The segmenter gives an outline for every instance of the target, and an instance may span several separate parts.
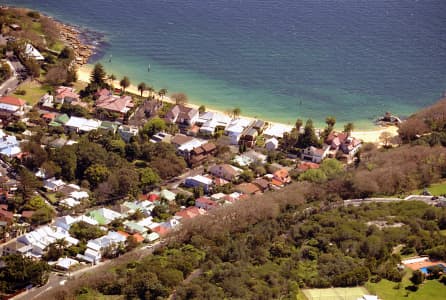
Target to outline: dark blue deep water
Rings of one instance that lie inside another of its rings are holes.
[[[360,128],[370,127],[372,118],[387,111],[405,115],[437,100],[446,88],[446,0],[195,0],[18,0],[0,2],[37,9],[68,23],[76,24],[104,33],[108,43],[102,61],[108,72],[121,76],[128,75],[134,84],[144,80],[158,88],[167,87],[170,92],[183,91],[189,95],[190,101],[225,110],[239,105],[243,114],[274,120],[293,123],[296,118],[312,118],[321,123],[327,115],[336,115],[338,122],[355,121]],[[146,71],[150,63],[151,73]],[[111,53],[113,62],[108,62]]]

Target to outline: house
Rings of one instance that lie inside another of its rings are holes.
[[[251,127],[257,130],[259,134],[262,134],[266,126],[266,122],[262,120],[255,120],[251,125]]]
[[[43,187],[46,191],[54,192],[59,191],[62,187],[66,185],[66,184],[63,180],[59,179],[56,180],[54,177],[46,180],[44,180]]]
[[[272,151],[277,149],[279,145],[279,141],[274,137],[265,141],[265,147],[268,151]]]
[[[187,136],[183,134],[177,134],[171,138],[171,142],[177,149],[182,146],[190,142],[195,139],[193,137]]]
[[[233,145],[238,145],[239,143],[240,138],[243,132],[251,123],[251,121],[247,119],[239,118],[240,119],[235,119],[230,122],[226,128],[224,134],[227,135],[230,139],[230,143]]]
[[[59,104],[63,104],[66,103],[70,104],[74,102],[79,102],[80,100],[80,96],[76,93],[74,88],[70,87],[62,86],[60,86],[56,89],[55,94],[55,103]]]
[[[138,126],[142,127],[147,121],[149,119],[155,116],[156,116],[157,112],[161,109],[163,105],[163,101],[153,100],[145,100],[142,105],[139,106],[131,118],[129,119],[128,124],[134,126]]]
[[[69,215],[61,217],[57,218],[56,219],[54,225],[63,229],[67,231],[70,229],[71,225],[78,222],[76,218],[74,218]]]
[[[10,24],[9,27],[14,31],[18,31],[22,30],[22,27],[18,24],[13,23],[15,24]]]
[[[68,246],[75,245],[79,244],[79,240],[71,237],[68,231],[60,227],[54,226],[50,226],[46,225],[38,228],[35,230],[20,236],[17,240],[27,245],[31,245],[32,249],[31,254],[38,258],[45,252],[48,245],[58,240],[63,239],[67,242]]]
[[[162,199],[164,199],[170,202],[170,201],[174,201],[176,197],[176,194],[168,190],[164,189],[160,192],[159,197]]]
[[[56,266],[56,268],[63,270],[68,270],[74,266],[78,265],[79,263],[80,262],[71,258],[65,257],[60,257],[57,262],[55,266]]]
[[[213,183],[212,179],[210,179],[201,175],[196,175],[192,177],[187,177],[185,180],[185,185],[188,187],[202,187],[203,189],[206,193],[210,191],[211,188]]]
[[[144,234],[145,233],[148,231],[145,227],[135,222],[131,221],[125,221],[123,224],[128,232],[133,234],[134,233]]]
[[[103,89],[98,89],[94,95],[95,99],[99,99],[101,97],[108,97],[112,95],[113,95],[112,91],[109,90],[105,88],[101,88]]]
[[[69,120],[65,124],[65,129],[66,127],[69,131],[73,131],[77,133],[86,132],[93,131],[91,130],[96,130],[100,127],[101,123],[101,121],[93,119],[88,119],[79,117],[71,116]]]
[[[101,130],[115,134],[118,128],[118,124],[114,123],[115,122],[106,121],[102,121],[99,128]]]
[[[54,108],[54,96],[49,94],[45,94],[40,98],[39,103],[42,107],[47,108]]]
[[[303,150],[301,154],[301,159],[304,160],[310,161],[315,163],[319,163],[327,156],[330,149],[331,148],[327,146],[323,148],[317,148],[313,146],[311,146],[304,149]]]
[[[181,219],[182,220],[191,219],[201,215],[203,215],[207,212],[203,209],[195,206],[192,206],[181,210],[175,214],[176,217],[180,217]]]
[[[120,245],[124,245],[126,241],[126,237],[119,233],[111,230],[108,234],[93,240],[88,241],[87,245],[87,249],[85,250],[84,254],[78,254],[76,258],[95,264],[100,260],[106,251],[113,251],[117,249]]]
[[[16,137],[11,135],[6,135],[0,128],[0,154],[2,154],[9,157],[9,158],[16,157],[18,156],[21,152],[20,144]]]
[[[310,169],[317,169],[321,166],[319,164],[311,162],[306,161],[302,161],[298,164],[297,169],[300,171],[306,171]]]
[[[70,117],[66,114],[63,114],[56,116],[54,120],[49,123],[49,126],[56,127],[64,126],[70,119]]]
[[[217,149],[216,145],[214,143],[210,142],[209,143],[203,144],[203,145],[193,149],[192,150],[189,154],[189,159],[188,161],[191,166],[195,166],[209,158],[209,156],[210,156],[216,153]]]
[[[165,118],[168,123],[175,123],[179,125],[187,126],[191,126],[194,125],[199,116],[199,113],[197,109],[188,107],[183,105],[175,105],[171,110],[166,113]]]
[[[25,46],[25,54],[28,58],[33,59],[37,61],[44,61],[45,58],[43,56],[34,46],[28,43]]]
[[[24,255],[32,250],[32,245],[27,245],[19,241],[15,240],[8,243],[4,244],[1,250],[1,255],[4,256],[15,254],[19,254]]]
[[[119,114],[119,117],[123,118],[125,114],[129,112],[134,106],[133,100],[131,96],[126,95],[122,96],[108,95],[102,95],[96,100],[95,104],[96,108],[103,109],[107,111]]]
[[[118,133],[125,142],[130,142],[131,138],[138,135],[139,130],[138,127],[129,125],[121,125],[118,129]]]
[[[183,144],[177,148],[177,153],[182,156],[187,160],[191,159],[190,155],[193,150],[197,148],[202,146],[207,143],[207,141],[195,138],[193,138],[193,139]]]
[[[199,132],[204,135],[212,135],[214,134],[216,130],[223,130],[228,126],[231,121],[231,120],[228,116],[221,113],[215,112],[206,112],[202,114],[201,114],[196,123],[200,127]]]
[[[362,145],[361,141],[352,137],[348,133],[342,132],[338,132],[332,131],[328,136],[324,142],[330,147],[330,152],[329,157],[336,157],[336,153],[339,151],[348,156],[348,160],[352,158],[358,152]]]
[[[210,199],[211,198],[205,197],[201,197],[195,200],[195,207],[208,211],[215,208],[219,206],[219,203]]]
[[[253,183],[242,183],[240,184],[235,186],[234,189],[235,191],[243,194],[250,195],[261,194],[261,191],[259,187]]]
[[[5,204],[6,207],[0,207],[0,225],[9,225],[13,223],[14,221],[14,214],[11,212],[7,210],[7,207]]]
[[[288,170],[284,168],[278,170],[273,173],[273,180],[277,180],[278,181],[283,185],[291,183],[291,178],[290,178]]]
[[[256,129],[252,127],[247,127],[242,133],[239,142],[239,144],[244,145],[248,147],[254,147],[256,143],[257,135],[258,137],[259,133]]]
[[[172,137],[172,135],[164,132],[159,132],[151,137],[149,141],[153,143],[165,142],[166,143],[171,143]]]
[[[279,139],[283,138],[283,137],[285,133],[289,133],[291,132],[293,127],[288,125],[278,124],[272,124],[267,128],[265,129],[263,133],[266,139],[267,138],[274,138],[272,137]]]
[[[86,215],[89,217],[93,219],[98,222],[99,225],[106,225],[113,221],[114,220],[122,217],[123,216],[119,213],[115,211],[105,208],[99,208],[99,209],[92,211],[91,211]]]
[[[238,177],[242,172],[242,170],[229,164],[222,164],[213,166],[209,169],[209,173],[213,175],[214,176],[222,178],[226,180],[231,181],[237,179]]]
[[[68,208],[73,208],[81,204],[81,202],[76,200],[72,198],[64,198],[66,199],[62,199],[59,203],[60,205],[65,207]]]
[[[265,179],[261,178],[256,178],[252,183],[258,186],[262,193],[269,189],[269,181]]]
[[[0,118],[5,119],[15,118],[14,117],[18,118],[24,115],[25,108],[26,102],[22,99],[10,96],[4,96],[0,98]]]

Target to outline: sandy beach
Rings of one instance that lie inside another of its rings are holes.
[[[394,126],[382,127],[376,125],[376,129],[370,130],[366,130],[362,131],[360,130],[352,132],[352,136],[359,139],[363,140],[363,142],[367,142],[379,144],[380,142],[379,136],[384,132],[389,132],[392,137],[398,135],[398,127]],[[90,81],[90,77],[92,66],[87,64],[80,67],[77,72],[78,76],[78,80],[87,83]],[[133,94],[140,95],[136,85],[132,84],[125,90],[128,92]],[[168,96],[164,96],[161,100],[167,102],[174,103]],[[221,111],[212,109],[207,107],[205,110],[215,112],[226,113]],[[113,86],[119,88],[119,80],[114,80]],[[188,102],[188,106],[193,107],[198,109],[199,106]],[[272,124],[279,124],[285,126],[290,126],[276,122],[272,122],[265,120]],[[246,119],[255,120],[252,117],[241,116]],[[142,96],[148,96],[148,92],[144,92]]]

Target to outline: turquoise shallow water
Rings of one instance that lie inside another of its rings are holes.
[[[292,124],[296,118],[312,118],[321,124],[327,115],[336,115],[339,124],[353,120],[360,129],[371,127],[374,118],[386,111],[407,115],[428,104],[435,102],[446,88],[446,19],[444,15],[446,1],[438,0],[415,1],[409,0],[195,0],[92,0],[88,1],[48,0],[17,0],[0,2],[39,9],[63,21],[84,26],[103,33],[108,43],[99,59],[109,72],[119,76],[128,75],[134,84],[144,80],[158,88],[165,87],[171,92],[186,92],[192,102],[224,110],[238,106],[244,114]],[[151,73],[146,71],[150,63]]]

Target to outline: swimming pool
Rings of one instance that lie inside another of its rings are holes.
[[[424,267],[419,269],[422,273],[427,274],[429,274],[428,270],[430,267],[434,267],[432,266],[428,267]],[[446,266],[442,264],[439,264],[434,266],[438,266],[442,268],[444,273],[446,270]]]

